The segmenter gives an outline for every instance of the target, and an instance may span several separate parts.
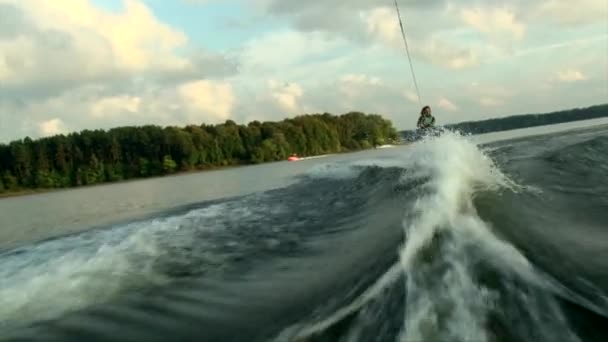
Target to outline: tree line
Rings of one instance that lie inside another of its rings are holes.
[[[467,121],[454,124],[445,125],[442,127],[452,130],[456,130],[468,134],[479,134],[538,126],[562,123],[581,120],[594,119],[604,117],[608,117],[608,104],[603,104],[582,108],[578,108],[542,114],[527,114],[519,115],[475,121]],[[399,132],[405,140],[416,140],[420,134],[415,130]]]
[[[32,189],[75,187],[138,178],[166,175],[181,171],[200,170],[232,165],[241,165],[283,160],[293,153],[304,156],[359,150],[397,141],[398,134],[391,122],[376,114],[351,112],[337,116],[328,113],[303,115],[277,122],[251,122],[246,125],[240,125],[231,120],[215,125],[189,125],[185,127],[162,127],[154,125],[119,127],[108,130],[88,130],[34,140],[28,137],[5,144],[0,144],[0,193]]]

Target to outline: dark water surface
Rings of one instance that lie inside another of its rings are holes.
[[[0,339],[48,341],[582,341],[608,341],[608,125],[595,126],[536,136],[543,128],[508,136],[463,137],[452,133],[411,145],[343,155],[150,180],[1,200],[0,305]]]

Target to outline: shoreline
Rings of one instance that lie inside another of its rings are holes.
[[[226,170],[238,168],[249,167],[266,164],[281,162],[289,162],[286,160],[276,160],[259,163],[246,163],[221,166],[212,166],[201,169],[195,169],[175,172],[171,174],[150,176],[146,177],[141,177],[115,181],[109,181],[95,184],[91,184],[79,186],[75,186],[60,188],[51,188],[25,189],[14,191],[9,191],[0,193],[0,200],[12,198],[24,197],[58,192],[89,188],[101,186],[115,185],[132,182],[171,177],[184,176],[184,175]],[[357,150],[345,151],[315,155],[305,157],[298,161],[303,161],[313,159],[317,157],[344,154],[359,152],[376,149],[372,147],[370,148]],[[406,145],[408,143],[396,143],[391,145],[394,146]]]
[[[0,200],[3,199],[18,197],[30,196],[32,195],[41,194],[49,192],[53,192],[70,189],[75,189],[73,188],[53,188],[49,189],[33,189],[23,190],[4,192],[0,193]]]
[[[83,189],[102,186],[113,185],[147,180],[181,176],[192,174],[215,171],[219,171],[227,169],[258,165],[267,163],[261,163],[259,164],[243,164],[220,166],[207,167],[203,169],[195,169],[175,172],[171,174],[150,176],[146,177],[139,177],[114,181],[108,181],[100,183],[58,188],[21,189],[21,190],[4,192],[0,193],[0,200],[17,197],[23,197],[37,195],[41,194]]]

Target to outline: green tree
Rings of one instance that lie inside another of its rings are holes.
[[[51,169],[50,164],[48,158],[48,154],[46,144],[47,140],[41,140],[34,144],[35,154],[35,181],[36,187],[41,188],[50,188],[54,186],[53,180],[51,176]]]
[[[354,112],[337,116],[329,113],[317,114],[306,114],[276,122],[265,122],[253,121],[244,126],[230,120],[214,125],[191,125],[184,127],[160,127],[154,125],[119,127],[108,130],[87,130],[35,140],[28,138],[12,142],[7,145],[0,144],[0,163],[1,185],[5,192],[28,188],[42,188],[79,186],[134,178],[164,175],[183,170],[202,169],[218,166],[285,160],[290,154],[311,155],[363,148],[380,143],[397,136],[391,122],[378,115],[370,115]]]
[[[14,160],[14,168],[15,174],[20,184],[25,187],[32,187],[32,179],[31,150],[28,148],[32,141],[26,138],[24,142],[18,141],[11,143],[11,150]]]
[[[175,170],[177,166],[176,162],[168,155],[165,155],[163,159],[163,169],[165,172],[166,173],[173,173]]]
[[[5,189],[7,190],[14,191],[19,189],[19,185],[18,180],[10,171],[6,170],[3,174],[2,177]]]
[[[95,154],[93,153],[90,158],[88,166],[84,169],[85,177],[85,184],[95,184],[100,183],[105,181],[104,177],[105,175],[104,164],[100,162]]]

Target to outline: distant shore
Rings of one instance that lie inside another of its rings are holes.
[[[33,189],[21,190],[9,192],[4,192],[0,193],[0,199],[10,198],[15,197],[20,197],[24,196],[40,194],[48,192],[52,192],[64,190],[68,190],[67,189],[61,188],[53,188],[49,189]],[[70,188],[68,189],[72,189],[74,188]]]
[[[387,147],[384,142],[393,142],[393,146],[406,144],[419,140],[419,130],[396,131],[390,122],[379,115],[350,112],[339,116],[326,113],[299,116],[279,122],[252,122],[247,125],[239,125],[229,120],[222,124],[179,127],[163,127],[151,125],[134,127],[120,127],[107,130],[86,130],[66,136],[62,135],[34,140],[27,138],[6,144],[0,144],[0,156],[4,162],[0,165],[0,198],[8,198],[157,178],[285,161],[292,152],[306,152],[302,160],[314,158],[323,154],[340,154]],[[447,125],[443,128],[475,135],[608,117],[608,103],[584,108],[579,108],[544,114],[527,114]]]
[[[5,198],[20,197],[42,194],[46,193],[57,192],[98,187],[108,185],[114,185],[133,182],[156,179],[182,176],[192,174],[223,170],[242,167],[260,165],[270,163],[265,161],[265,163],[255,164],[242,164],[219,166],[212,166],[202,169],[198,169],[179,171],[170,174],[136,178],[113,181],[108,181],[101,183],[83,185],[59,188],[47,188],[25,189],[14,191],[8,191],[0,193],[0,200]]]
[[[526,114],[501,117],[475,121],[468,121],[442,126],[446,129],[469,133],[474,135],[507,131],[528,128],[560,124],[570,122],[583,121],[608,117],[608,104],[600,104],[582,108],[576,108],[541,114]],[[416,140],[419,134],[417,129],[400,131],[399,133],[404,140]]]
[[[86,130],[36,139],[26,138],[0,145],[0,197],[10,197],[99,184],[110,184],[122,181],[161,177],[194,172],[207,171],[287,160],[290,155],[313,156],[323,154],[365,150],[384,143],[397,141],[399,136],[391,122],[376,114],[350,112],[341,115],[323,114],[306,114],[278,121],[253,121],[246,124],[238,124],[231,120],[212,125],[206,124],[187,125],[183,127],[150,125],[115,127],[108,130]]]
[[[282,162],[286,162],[286,160],[281,160],[277,161],[271,161],[260,163],[248,163],[219,166],[210,166],[203,169],[198,169],[178,171],[171,174],[127,179],[114,181],[109,181],[102,183],[84,185],[60,188],[49,188],[27,189],[4,192],[0,193],[0,200],[8,198],[29,196],[42,194],[46,193],[57,192],[96,187],[107,185],[113,185],[140,181],[157,179],[182,176],[190,174],[194,174],[215,171],[220,171],[230,169]],[[335,155],[353,153],[372,150],[392,147],[409,144],[408,142],[385,145],[365,149],[342,151],[339,152],[302,157],[301,161],[321,158]]]

